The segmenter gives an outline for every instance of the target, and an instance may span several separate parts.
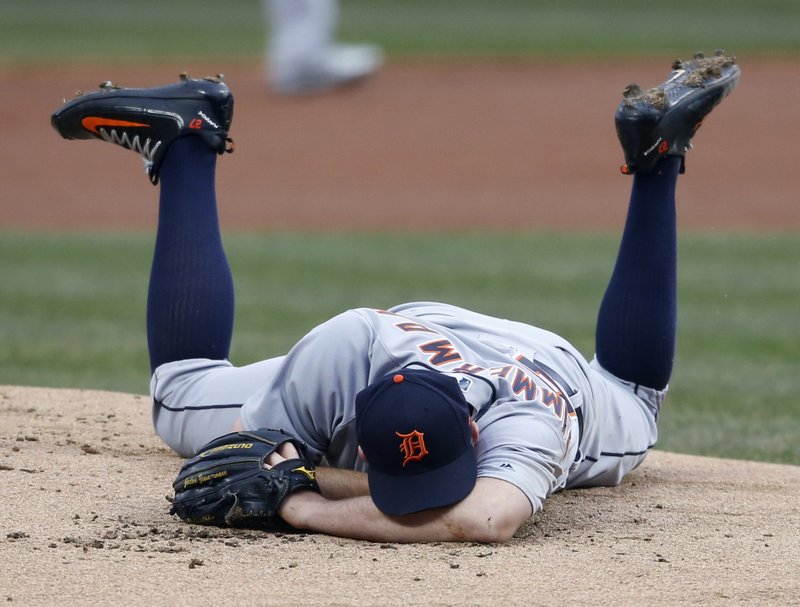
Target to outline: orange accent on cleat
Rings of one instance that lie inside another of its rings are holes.
[[[89,131],[99,135],[98,130],[99,127],[145,127],[149,129],[150,125],[143,123],[138,123],[134,122],[97,117],[86,117],[82,119],[81,123],[84,128]]]

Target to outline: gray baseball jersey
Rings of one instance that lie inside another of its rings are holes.
[[[227,431],[239,415],[245,428],[272,427],[291,432],[307,444],[313,460],[334,467],[365,470],[367,465],[357,457],[354,419],[356,394],[377,378],[405,367],[425,367],[456,376],[481,432],[476,447],[479,476],[504,480],[520,488],[538,511],[547,495],[565,487],[618,483],[626,473],[638,465],[657,438],[656,419],[665,393],[625,383],[604,371],[595,360],[590,364],[566,340],[548,331],[517,322],[494,318],[446,304],[417,302],[382,310],[364,308],[349,310],[316,327],[296,344],[287,355],[236,368],[226,361],[191,360],[168,363],[155,370],[151,387],[154,399],[153,421],[157,432],[176,452],[187,457],[209,440]]]

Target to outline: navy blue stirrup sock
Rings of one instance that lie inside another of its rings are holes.
[[[174,141],[164,159],[160,172],[159,219],[147,301],[147,332],[151,370],[166,362],[191,358],[227,359],[233,330],[234,308],[234,291],[232,277],[221,239],[216,202],[215,185],[216,154],[198,137],[188,136]]]
[[[675,190],[681,158],[668,157],[661,160],[651,173],[635,174],[627,218],[616,263],[599,311],[596,332],[596,356],[602,366],[616,376],[637,384],[658,389],[666,387],[672,371],[675,347],[677,315],[677,256]]]

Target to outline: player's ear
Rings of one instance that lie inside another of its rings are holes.
[[[477,443],[480,433],[479,428],[476,422],[475,423],[470,416],[469,423],[471,434],[472,441],[473,445]]]
[[[358,458],[364,462],[368,462],[368,461],[365,454],[360,446],[358,446]]]

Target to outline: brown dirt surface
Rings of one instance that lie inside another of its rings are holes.
[[[636,80],[644,89],[659,84],[669,72],[670,61],[615,64],[483,64],[391,65],[364,86],[336,94],[299,100],[283,100],[267,93],[260,64],[229,66],[136,66],[81,65],[62,70],[0,68],[3,81],[12,85],[1,101],[4,143],[0,150],[4,179],[0,224],[6,228],[152,228],[155,222],[157,190],[148,183],[134,154],[99,142],[62,141],[49,125],[49,115],[77,90],[92,90],[105,79],[127,86],[152,86],[174,81],[181,70],[199,76],[222,71],[235,94],[236,108],[232,131],[237,153],[219,159],[218,186],[222,223],[226,230],[242,229],[541,228],[559,227],[620,229],[631,181],[617,171],[622,159],[612,118],[626,85]],[[798,229],[800,221],[794,151],[800,134],[795,105],[800,96],[800,60],[743,62],[740,86],[706,120],[687,159],[687,174],[679,186],[681,228],[697,229]]]
[[[664,605],[796,604],[800,589],[795,567],[800,557],[798,496],[800,492],[800,467],[732,461],[656,452],[620,486],[558,493],[507,545],[483,545],[467,543],[415,545],[369,543],[304,533],[274,533],[189,526],[169,516],[166,496],[181,463],[150,430],[148,397],[105,392],[0,386],[0,494],[4,510],[0,522],[0,599],[14,605],[125,605],[160,604],[201,605],[226,604],[281,605],[540,605],[567,604]]]
[[[797,604],[800,588],[795,566],[800,560],[800,467],[683,456],[656,451],[621,486],[556,494],[509,544],[382,545],[301,533],[269,533],[193,527],[169,518],[164,498],[181,463],[151,431],[147,397],[113,393],[0,386],[0,600],[25,605],[167,604],[196,605],[239,602],[263,605],[545,605],[558,603],[640,605]],[[235,154],[220,159],[218,180],[223,228],[227,230],[300,229],[368,229],[563,228],[617,230],[623,221],[630,181],[617,171],[622,161],[611,118],[627,83],[655,86],[664,78],[670,63],[637,62],[624,64],[390,65],[368,85],[345,92],[301,100],[282,100],[266,93],[260,66],[137,66],[79,65],[64,69],[0,67],[7,89],[0,104],[4,144],[0,149],[4,186],[0,210],[2,229],[153,229],[158,191],[149,184],[132,154],[106,145],[62,141],[48,124],[49,114],[77,89],[89,90],[108,78],[128,87],[170,83],[184,69],[198,76],[223,71],[236,96]],[[797,230],[800,226],[794,147],[800,136],[795,104],[800,94],[800,62],[743,62],[741,84],[702,126],[679,187],[681,228],[700,230]]]

